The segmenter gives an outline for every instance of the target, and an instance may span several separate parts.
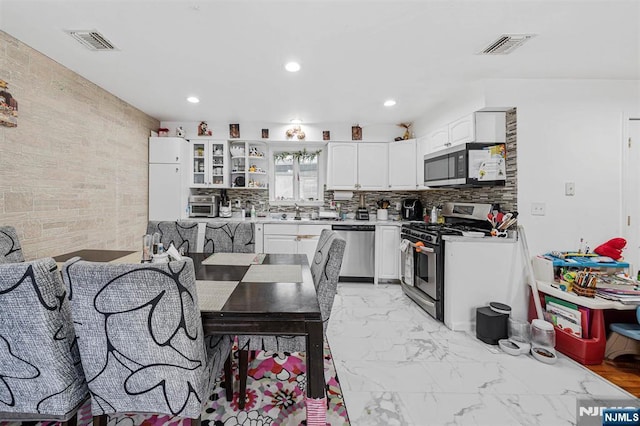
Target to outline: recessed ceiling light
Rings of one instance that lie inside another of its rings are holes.
[[[290,62],[285,65],[285,69],[290,72],[298,72],[301,68],[300,64],[296,62]]]
[[[194,96],[191,96],[187,98],[187,101],[191,103],[198,103],[200,102],[199,98],[198,98]]]
[[[301,124],[302,122],[302,120],[300,119],[292,119],[289,121],[293,124]]]
[[[396,105],[396,101],[392,99],[391,99],[384,101],[384,106],[389,107]]]

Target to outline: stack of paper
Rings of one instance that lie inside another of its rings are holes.
[[[566,301],[547,295],[545,295],[545,307],[546,311],[544,314],[546,320],[552,323],[560,329],[576,337],[583,338],[588,336],[588,319],[589,313],[587,309]]]

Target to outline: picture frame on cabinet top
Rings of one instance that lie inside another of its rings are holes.
[[[229,127],[229,132],[230,138],[235,139],[240,138],[240,129],[239,124],[235,123],[237,124],[230,124]]]
[[[363,140],[362,139],[362,128],[358,125],[354,126],[352,126],[352,140],[357,141]]]
[[[330,140],[330,131],[326,130],[322,132],[323,138],[323,140],[328,140],[326,141]]]
[[[269,137],[269,129],[262,129],[261,132],[261,137],[264,139],[268,139]]]

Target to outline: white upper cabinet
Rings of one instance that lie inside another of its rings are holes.
[[[446,125],[435,130],[426,137],[429,139],[430,152],[469,142],[506,142],[506,112],[500,112],[478,111],[460,118]]]
[[[227,140],[213,140],[191,139],[191,160],[189,166],[190,186],[196,188],[224,188],[229,186],[228,177],[228,167]]]
[[[416,154],[416,139],[410,139],[408,140],[399,141],[389,143],[388,148],[388,165],[389,169],[388,182],[388,189],[401,190],[416,190],[416,170],[417,164],[415,160]]]
[[[474,142],[506,142],[506,112],[475,112],[475,138]]]
[[[432,152],[430,142],[429,136],[424,136],[416,140],[416,156],[415,160],[416,174],[416,189],[424,189],[429,187],[424,185],[424,156],[428,153]]]
[[[328,161],[327,188],[337,190],[388,190],[388,152],[387,143],[345,142],[329,142],[328,147]]]
[[[428,147],[428,152],[431,152],[446,148],[449,146],[449,131],[448,126],[444,126],[435,130],[426,136]]]
[[[388,190],[388,143],[358,143],[358,190]]]
[[[169,137],[149,137],[149,163],[182,163],[184,159],[183,158],[185,141],[183,138]]]
[[[327,188],[341,190],[355,190],[358,183],[358,172],[357,168],[358,158],[358,147],[357,143],[334,143],[332,142],[328,144],[328,165]]]

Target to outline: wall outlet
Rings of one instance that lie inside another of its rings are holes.
[[[546,213],[546,208],[545,203],[532,203],[531,206],[531,215],[538,216],[544,216]]]
[[[575,194],[575,183],[573,182],[566,182],[565,185],[565,195],[568,196],[574,196]]]

